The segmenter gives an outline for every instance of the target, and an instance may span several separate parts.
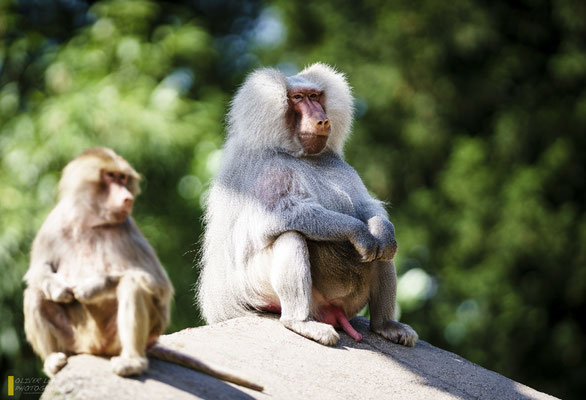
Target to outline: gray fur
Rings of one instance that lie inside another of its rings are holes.
[[[210,190],[205,218],[206,228],[198,292],[198,301],[205,319],[211,323],[233,318],[254,310],[261,310],[272,304],[280,305],[283,324],[297,333],[325,344],[334,344],[339,337],[331,326],[312,321],[318,317],[320,307],[331,304],[341,308],[347,317],[351,318],[370,301],[373,329],[393,341],[412,346],[418,337],[409,326],[394,321],[396,283],[395,268],[392,260],[396,251],[394,229],[381,202],[371,197],[357,173],[342,158],[343,144],[350,131],[353,102],[350,89],[343,75],[323,64],[314,64],[295,76],[287,78],[275,69],[262,69],[250,75],[234,98],[229,115],[229,131],[219,172]],[[305,156],[299,143],[286,126],[287,90],[308,84],[324,92],[326,100],[324,108],[331,122],[332,130],[325,150],[317,155]]]

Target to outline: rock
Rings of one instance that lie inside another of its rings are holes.
[[[159,343],[191,355],[207,363],[227,369],[263,385],[266,389],[263,393],[227,383],[173,364],[151,359],[148,371],[140,377],[123,378],[112,373],[107,359],[88,355],[71,356],[67,366],[51,380],[42,396],[43,400],[72,399],[111,399],[130,400],[153,399],[340,399],[344,398],[365,399],[554,399],[549,396],[472,363],[458,356],[421,341],[412,349],[388,342],[368,330],[368,320],[361,317],[353,318],[352,325],[365,336],[359,344],[343,333],[337,347],[327,347],[304,338],[284,328],[276,318],[271,316],[248,316],[213,325],[187,329],[160,338]]]

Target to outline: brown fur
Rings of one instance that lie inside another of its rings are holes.
[[[139,176],[123,158],[106,148],[95,148],[87,151],[75,159],[65,167],[59,186],[60,190],[59,202],[47,218],[33,242],[30,267],[25,277],[28,286],[24,294],[25,331],[28,340],[37,354],[44,360],[44,370],[51,377],[66,364],[68,355],[83,353],[110,356],[113,370],[120,375],[131,375],[140,373],[148,367],[147,353],[156,358],[181,365],[239,385],[262,391],[261,386],[228,372],[211,367],[192,357],[154,344],[169,322],[169,307],[173,289],[156,255],[130,216],[134,197],[139,191]]]
[[[25,329],[27,338],[35,351],[45,361],[45,371],[51,376],[63,366],[68,355],[82,353],[120,357],[113,359],[114,370],[122,375],[139,373],[147,367],[146,350],[147,344],[163,333],[169,322],[169,307],[173,290],[171,284],[156,255],[129,215],[134,195],[138,194],[139,175],[124,159],[108,148],[94,148],[85,152],[66,166],[59,184],[59,202],[49,215],[34,240],[31,253],[31,263],[25,279],[28,286],[24,294]],[[118,185],[117,190],[127,194],[130,208],[110,202],[110,185]],[[105,172],[125,179],[106,184],[103,179]],[[50,357],[54,353],[65,354]]]

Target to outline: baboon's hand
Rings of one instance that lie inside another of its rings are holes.
[[[73,294],[72,289],[60,280],[56,279],[53,279],[43,282],[42,288],[45,295],[48,299],[54,302],[63,303],[70,303],[73,299]]]
[[[91,277],[83,280],[72,288],[75,299],[82,303],[90,303],[102,298],[108,291],[114,287],[119,280],[119,277]]]
[[[395,233],[393,224],[390,221],[379,216],[375,216],[368,220],[368,225],[369,231],[378,242],[379,246],[376,258],[382,261],[389,261],[393,259],[397,250],[397,243],[395,237]]]
[[[370,262],[376,259],[379,251],[379,244],[377,240],[367,229],[366,225],[362,225],[362,228],[355,232],[352,238],[350,238],[351,243],[352,243],[361,257],[361,262]]]

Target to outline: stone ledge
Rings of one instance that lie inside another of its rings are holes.
[[[184,400],[203,399],[339,399],[343,398],[382,399],[555,399],[544,394],[470,362],[454,354],[437,348],[421,340],[413,349],[390,343],[368,330],[368,320],[361,317],[353,318],[352,325],[365,336],[362,342],[357,343],[344,333],[340,333],[341,339],[336,347],[326,347],[304,338],[284,328],[275,317],[248,316],[213,325],[187,329],[160,338],[161,344],[194,356],[207,363],[231,370],[263,385],[266,390],[262,393],[224,382],[179,366],[151,359],[149,370],[138,378],[121,378],[111,372],[107,359],[86,355],[71,357],[67,366],[50,381],[42,397],[46,400],[67,399],[112,399],[131,400],[154,399]]]

